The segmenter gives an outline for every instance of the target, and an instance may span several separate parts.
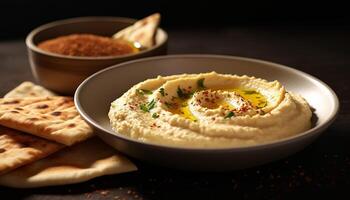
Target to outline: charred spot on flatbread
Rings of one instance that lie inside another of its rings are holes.
[[[33,121],[38,121],[40,119],[36,117],[30,117],[32,118],[28,118],[28,120]]]
[[[21,102],[18,100],[14,100],[10,101],[4,101],[3,103],[4,105],[13,104],[18,104]]]
[[[36,108],[41,109],[45,109],[49,107],[47,104],[44,104],[36,106]]]
[[[59,111],[54,111],[56,112],[52,112],[51,115],[55,116],[59,116],[63,113]]]

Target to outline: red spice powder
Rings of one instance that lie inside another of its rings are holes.
[[[126,41],[117,39],[90,34],[72,34],[70,35],[62,36],[39,43],[38,47],[43,50],[53,53],[62,54],[60,55],[78,56],[93,57],[110,56],[123,55],[133,53],[138,51],[132,45]]]

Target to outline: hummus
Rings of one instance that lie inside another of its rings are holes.
[[[312,113],[308,104],[301,96],[288,91],[277,81],[269,82],[265,80],[253,77],[212,73],[175,75],[146,80],[134,86],[119,98],[112,102],[109,114],[111,125],[114,131],[142,141],[165,145],[194,148],[214,148],[247,146],[260,144],[292,136],[302,132],[310,128]]]

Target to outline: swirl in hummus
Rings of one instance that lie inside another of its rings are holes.
[[[146,80],[134,86],[119,98],[112,102],[109,115],[112,128],[117,132],[139,140],[158,144],[194,148],[213,148],[247,146],[260,144],[292,136],[302,132],[310,128],[312,113],[308,104],[301,96],[288,91],[277,81],[269,82],[265,80],[253,77],[212,73],[175,75]]]

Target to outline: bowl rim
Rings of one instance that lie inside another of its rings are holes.
[[[71,56],[58,54],[39,49],[35,43],[34,45],[33,38],[39,33],[47,29],[55,27],[55,26],[81,22],[98,21],[115,21],[128,22],[133,23],[137,21],[137,19],[124,17],[100,16],[86,16],[84,17],[78,17],[59,20],[53,21],[39,26],[32,30],[27,36],[25,40],[26,46],[34,52],[48,56],[66,59],[77,60],[108,60],[129,58],[130,59],[137,56],[148,53],[157,49],[167,43],[168,35],[166,31],[159,27],[157,31],[160,31],[164,36],[164,40],[148,49],[140,51],[140,52],[122,55],[112,56],[101,56],[97,57],[89,56]]]
[[[87,122],[91,124],[100,131],[105,132],[119,138],[119,139],[130,142],[155,148],[161,148],[174,151],[207,152],[213,152],[217,153],[224,152],[238,152],[264,149],[278,146],[285,145],[305,139],[323,131],[336,119],[339,111],[339,100],[336,94],[326,83],[311,75],[296,69],[280,64],[259,59],[235,56],[226,55],[204,54],[176,54],[174,55],[158,56],[133,60],[114,65],[94,73],[83,81],[76,90],[74,97],[74,101],[77,109],[80,114]],[[231,59],[247,61],[257,62],[269,65],[274,68],[281,68],[295,74],[305,77],[311,81],[324,87],[330,92],[334,106],[328,118],[321,124],[301,133],[285,138],[260,144],[240,147],[195,148],[187,147],[180,147],[140,141],[136,139],[126,136],[125,135],[107,130],[97,122],[90,117],[83,109],[80,103],[80,94],[87,82],[110,70],[117,68],[126,67],[130,64],[137,63],[141,63],[145,61],[160,60],[170,58],[202,58]]]

